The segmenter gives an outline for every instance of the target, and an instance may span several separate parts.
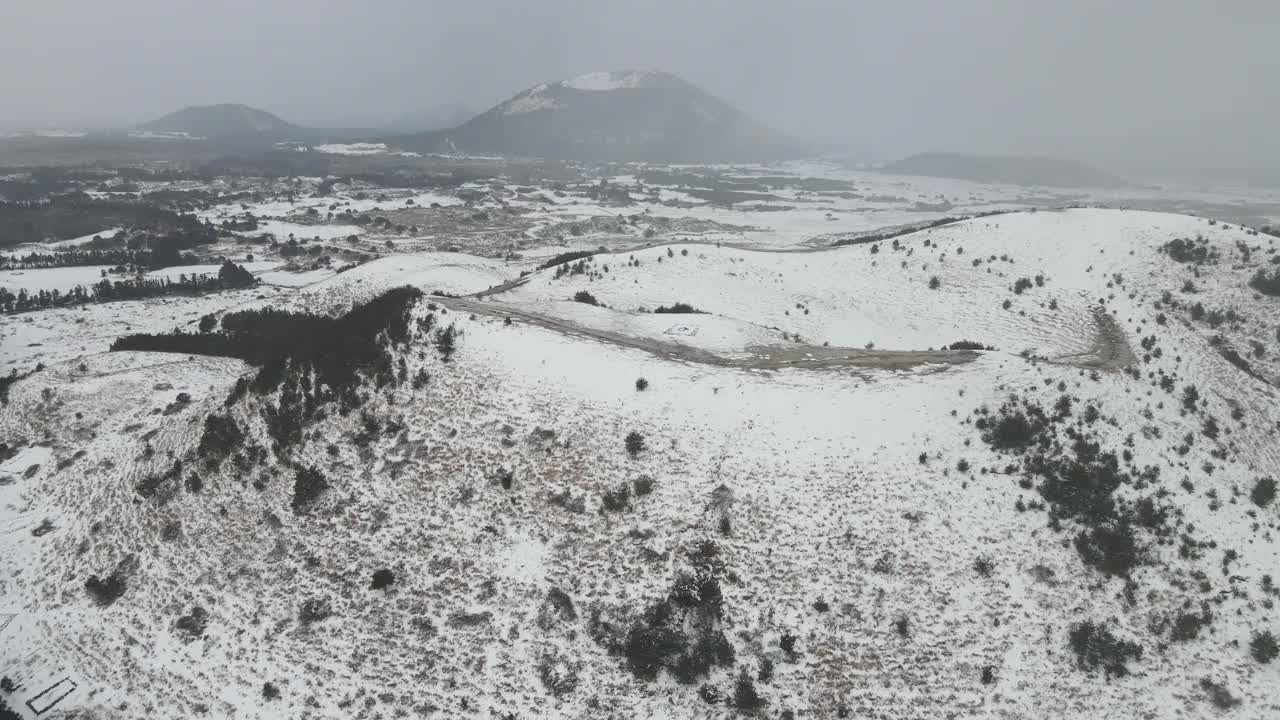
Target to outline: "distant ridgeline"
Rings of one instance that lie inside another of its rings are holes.
[[[6,313],[118,300],[133,300],[166,295],[190,295],[213,291],[249,287],[256,285],[257,279],[242,266],[225,261],[216,275],[199,274],[181,275],[177,282],[164,278],[150,279],[140,276],[123,280],[113,280],[106,278],[91,286],[78,285],[65,293],[59,290],[30,292],[21,288],[16,294],[6,288],[0,287],[0,310]]]

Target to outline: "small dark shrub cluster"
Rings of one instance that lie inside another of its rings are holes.
[[[189,614],[179,617],[175,624],[175,629],[184,634],[187,641],[191,640],[202,636],[208,624],[208,613],[201,606],[194,606]]]
[[[690,685],[705,677],[716,667],[731,667],[735,660],[735,651],[722,629],[723,605],[720,581],[723,565],[719,558],[719,550],[713,543],[705,542],[691,558],[694,562],[694,571],[678,574],[666,597],[649,606],[630,624],[621,637],[611,643],[611,650],[624,658],[627,669],[641,679],[653,682],[664,669],[681,684]]]
[[[599,307],[599,303],[597,300],[590,292],[584,290],[576,292],[573,297],[573,301]]]
[[[629,485],[625,483],[621,483],[615,487],[609,488],[602,492],[601,499],[601,505],[603,510],[607,512],[621,512],[630,508],[631,489]]]
[[[1251,501],[1260,508],[1265,508],[1276,498],[1277,486],[1275,479],[1268,477],[1257,479],[1250,495]]]
[[[670,306],[661,306],[653,310],[654,313],[661,314],[706,314],[705,312],[697,309],[686,303],[678,302]]]
[[[300,607],[298,614],[298,621],[304,625],[307,625],[325,620],[333,614],[331,605],[328,599],[316,597],[305,600]]]
[[[1201,237],[1194,240],[1186,238],[1176,238],[1165,243],[1160,249],[1176,262],[1200,264],[1218,259],[1218,251],[1210,247],[1206,239]]]
[[[539,678],[545,689],[555,697],[560,698],[571,694],[577,687],[579,683],[579,675],[576,668],[567,662],[548,654],[542,657],[538,665]]]
[[[1212,615],[1207,607],[1203,607],[1201,613],[1197,614],[1185,612],[1179,612],[1174,620],[1170,634],[1170,639],[1175,642],[1186,642],[1197,638],[1202,628],[1212,623]]]
[[[297,468],[295,477],[294,488],[291,506],[295,514],[306,514],[329,486],[328,482],[324,475],[313,466]]]
[[[92,574],[85,582],[85,590],[98,606],[102,607],[109,606],[118,600],[126,592],[129,578],[138,565],[137,559],[133,555],[129,555],[119,562],[114,570],[104,578]]]
[[[197,452],[209,465],[217,465],[244,442],[245,435],[235,420],[228,416],[214,414],[206,417],[203,431]]]
[[[1270,630],[1254,633],[1250,643],[1250,652],[1253,659],[1262,664],[1269,663],[1280,655],[1280,647],[1274,634]]]
[[[624,444],[625,448],[628,454],[634,457],[644,450],[646,446],[644,437],[638,431],[632,431],[625,437]]]
[[[966,340],[962,340],[953,343],[942,348],[944,350],[956,351],[961,350],[983,350],[992,351],[996,349],[993,345],[985,345],[979,342]]]
[[[734,707],[741,712],[752,712],[767,705],[767,700],[759,695],[752,678],[745,669],[742,669],[735,682],[733,701]]]
[[[1241,704],[1241,700],[1232,695],[1223,684],[1214,681],[1207,677],[1200,679],[1199,687],[1206,692],[1209,700],[1213,705],[1219,709],[1224,710],[1230,709]]]
[[[1105,625],[1097,625],[1087,621],[1073,626],[1069,633],[1069,646],[1077,658],[1077,663],[1081,668],[1091,671],[1102,668],[1106,676],[1125,677],[1128,673],[1127,663],[1131,660],[1140,660],[1143,648],[1135,643],[1117,639]]]
[[[373,572],[370,588],[376,590],[389,587],[395,583],[396,577],[393,570],[387,568],[383,568]]]
[[[1280,270],[1274,271],[1269,275],[1266,271],[1259,269],[1250,281],[1249,285],[1258,292],[1268,296],[1280,296]]]

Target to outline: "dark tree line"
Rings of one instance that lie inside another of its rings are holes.
[[[68,291],[44,290],[33,292],[21,288],[16,294],[5,288],[0,288],[0,310],[7,313],[119,300],[135,300],[166,295],[186,295],[253,286],[258,280],[242,266],[226,261],[216,275],[199,274],[181,275],[176,282],[166,278],[150,279],[142,277],[120,280],[106,278],[90,286],[78,285]]]
[[[190,253],[171,254],[166,251],[157,252],[146,250],[118,248],[106,249],[73,250],[47,253],[33,252],[23,255],[0,258],[0,270],[20,270],[94,266],[105,265],[114,266],[116,272],[135,272],[147,269],[159,269],[165,267],[200,264],[200,260]]]
[[[0,202],[0,247],[65,239],[88,235],[110,226],[150,228],[159,230],[180,229],[201,224],[194,216],[186,216],[145,201],[93,198],[83,193],[74,192],[38,201]]]
[[[112,351],[137,350],[236,357],[260,368],[254,377],[240,379],[227,402],[232,403],[249,391],[265,396],[279,391],[278,399],[263,406],[263,419],[278,450],[301,441],[302,429],[322,405],[336,400],[344,413],[360,405],[359,390],[366,377],[377,388],[408,379],[403,363],[395,365],[392,347],[406,343],[411,335],[410,311],[422,293],[414,287],[395,288],[337,318],[267,309],[235,312],[223,316],[220,330],[196,333],[140,334],[121,337],[110,346]]]

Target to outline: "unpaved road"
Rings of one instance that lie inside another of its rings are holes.
[[[772,346],[753,346],[745,349],[746,356],[730,357],[690,346],[590,327],[509,304],[481,299],[491,293],[485,292],[472,297],[460,298],[431,297],[432,301],[458,312],[472,313],[523,322],[567,335],[586,338],[618,346],[641,350],[661,358],[729,368],[774,370],[783,368],[830,369],[852,368],[901,370],[931,365],[943,367],[969,363],[977,359],[981,353],[974,351],[873,350],[800,344]],[[1134,357],[1122,330],[1109,314],[1101,310],[1094,312],[1097,334],[1089,350],[1082,354],[1052,359],[1053,363],[1093,369],[1118,370],[1133,362]]]
[[[471,298],[454,298],[432,297],[432,301],[458,312],[474,313],[499,318],[506,318],[541,327],[567,335],[586,338],[618,346],[641,350],[662,358],[730,368],[767,370],[789,368],[824,369],[855,368],[908,369],[924,365],[961,365],[977,359],[980,354],[974,351],[904,351],[825,347],[801,344],[789,346],[754,346],[746,349],[748,357],[728,357],[689,346],[589,327],[508,304]]]

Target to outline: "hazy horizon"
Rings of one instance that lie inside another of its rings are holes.
[[[185,106],[234,102],[264,109],[296,124],[333,127],[383,127],[438,108],[462,105],[480,112],[531,85],[598,70],[638,67],[666,70],[699,85],[770,126],[826,149],[847,151],[869,160],[885,160],[925,151],[1055,155],[1081,160],[1120,174],[1243,179],[1280,178],[1280,143],[1270,125],[1280,106],[1280,86],[1265,80],[1280,67],[1272,30],[1280,25],[1280,7],[1268,2],[1236,2],[1229,13],[1203,3],[1138,1],[1117,6],[1095,0],[1050,6],[999,0],[962,4],[931,1],[884,3],[726,1],[586,4],[561,0],[532,3],[481,1],[465,5],[389,0],[365,7],[323,7],[294,0],[183,6],[151,0],[126,0],[108,5],[18,0],[0,30],[0,86],[8,105],[0,125],[13,129],[123,127],[148,121]]]

